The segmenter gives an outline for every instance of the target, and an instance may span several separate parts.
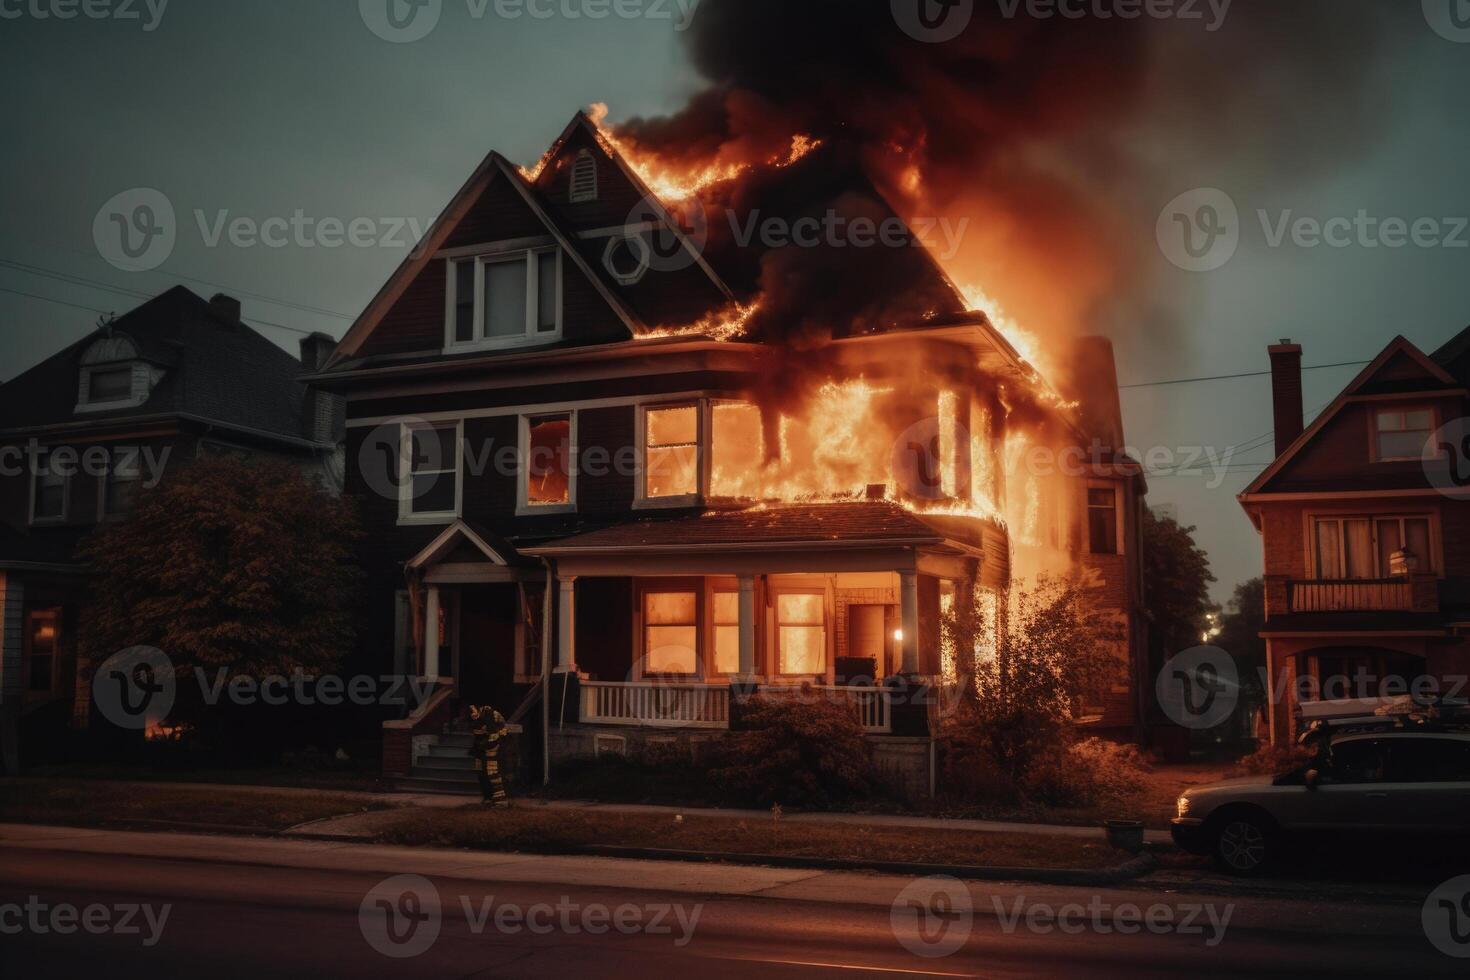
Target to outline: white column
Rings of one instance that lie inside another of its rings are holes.
[[[756,593],[754,576],[742,575],[739,579],[739,673],[741,679],[747,680],[756,674]]]
[[[562,576],[558,575],[558,607],[556,672],[561,673],[576,672],[575,653],[575,576]]]
[[[440,613],[440,595],[438,586],[428,586],[425,605],[425,653],[424,676],[426,680],[435,681],[439,678],[440,664],[440,633],[439,629]]]
[[[919,639],[918,576],[916,571],[901,571],[901,621],[902,625],[901,656],[902,674],[914,675],[919,673],[918,643]]]

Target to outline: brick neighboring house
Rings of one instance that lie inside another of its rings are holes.
[[[139,488],[154,483],[164,470],[209,453],[249,454],[298,462],[339,491],[341,479],[341,403],[331,395],[309,391],[297,378],[320,367],[336,341],[320,333],[302,339],[300,361],[240,321],[240,303],[222,294],[209,302],[183,287],[173,287],[0,386],[0,634],[0,743],[5,771],[15,771],[22,743],[28,758],[64,755],[72,731],[88,725],[90,693],[76,650],[76,628],[87,585],[87,570],[75,557],[79,545],[99,524],[125,516]]]
[[[667,328],[701,321],[752,291],[735,270],[683,240],[648,187],[579,113],[532,176],[492,152],[344,338],[327,368],[310,381],[347,399],[347,486],[368,531],[362,558],[371,585],[362,666],[438,679],[438,691],[384,731],[383,772],[435,788],[466,780],[464,751],[443,729],[464,703],[491,703],[526,728],[529,753],[559,759],[631,752],[651,742],[692,743],[731,724],[744,690],[790,691],[805,682],[857,703],[877,760],[919,793],[931,780],[930,710],[907,693],[941,686],[947,673],[937,631],[942,608],[977,590],[998,595],[1023,551],[1087,564],[1100,611],[1125,623],[1119,684],[1092,722],[1130,736],[1140,715],[1142,646],[1137,547],[1144,483],[1137,463],[1113,451],[1124,443],[1110,346],[1099,340],[1089,349],[1100,392],[1083,419],[1059,411],[1049,421],[1068,443],[1088,446],[1094,433],[1106,450],[1087,478],[1068,481],[1032,515],[1024,548],[999,520],[963,512],[984,482],[994,483],[1007,435],[1002,400],[1036,389],[1037,379],[983,315],[966,312],[959,294],[921,248],[892,250],[921,283],[911,326],[814,340],[803,356],[878,387],[921,362],[938,378],[986,372],[987,385],[944,391],[938,380],[882,404],[894,431],[948,417],[977,435],[936,451],[938,499],[914,500],[887,468],[846,500],[806,503],[750,488],[775,433],[779,466],[824,452],[822,444],[787,444],[786,421],[758,399],[782,364],[780,348]],[[688,250],[686,261],[651,268],[650,234]]]
[[[1470,670],[1470,547],[1470,498],[1448,479],[1450,465],[1465,468],[1463,442],[1447,456],[1440,429],[1466,418],[1470,368],[1470,329],[1430,356],[1398,336],[1305,428],[1301,381],[1302,347],[1286,341],[1270,348],[1277,458],[1238,498],[1263,538],[1267,620],[1261,635],[1267,641],[1271,741],[1289,745],[1305,720],[1332,715],[1371,713],[1379,697],[1399,693],[1416,678],[1433,678],[1447,694]]]

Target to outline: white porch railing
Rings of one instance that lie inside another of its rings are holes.
[[[614,682],[584,681],[581,685],[582,699],[581,721],[587,723],[659,727],[677,727],[722,729],[728,727],[730,688],[724,685],[676,684],[653,682]]]

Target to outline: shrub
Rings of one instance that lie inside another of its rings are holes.
[[[1047,805],[1061,807],[1093,807],[1119,804],[1143,788],[1148,767],[1136,748],[1095,738],[1087,738],[1050,752],[1041,757],[1027,774],[1024,786],[1027,797]]]
[[[733,805],[767,807],[778,804],[784,807],[825,809],[870,797],[878,784],[855,707],[845,700],[817,697],[805,686],[799,697],[788,694],[762,694],[751,697],[740,707],[740,727],[711,744],[709,778],[721,796]]]
[[[1279,747],[1263,742],[1254,752],[1238,760],[1232,770],[1232,775],[1276,775],[1285,773],[1306,763],[1312,759],[1312,754],[1307,748],[1297,745]]]

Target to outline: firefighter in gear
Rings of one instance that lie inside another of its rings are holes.
[[[505,719],[499,712],[487,705],[482,707],[470,706],[470,712],[474,725],[472,732],[474,743],[473,755],[477,762],[477,774],[484,803],[503,808],[509,807],[508,799],[500,769],[500,743],[505,733]]]

